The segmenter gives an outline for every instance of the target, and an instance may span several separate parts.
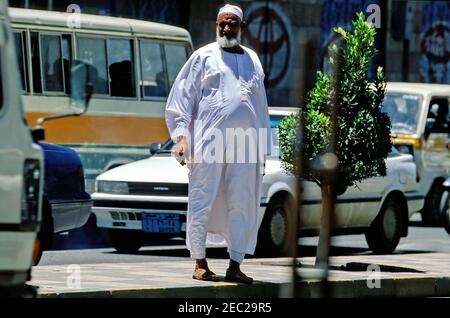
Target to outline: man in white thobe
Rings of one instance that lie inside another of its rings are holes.
[[[187,164],[189,171],[189,191],[186,244],[196,262],[193,278],[203,280],[213,280],[216,276],[208,267],[205,252],[206,242],[226,242],[230,256],[230,263],[225,276],[225,280],[246,283],[250,283],[254,280],[241,272],[240,266],[246,254],[253,254],[256,246],[258,226],[258,214],[264,161],[271,148],[270,129],[267,101],[264,85],[264,73],[257,54],[251,50],[240,45],[241,31],[245,26],[241,9],[237,6],[227,5],[220,9],[217,18],[217,41],[195,51],[183,67],[175,80],[166,105],[166,121],[172,140],[176,143],[175,152],[178,156],[184,156],[179,161],[182,165]]]

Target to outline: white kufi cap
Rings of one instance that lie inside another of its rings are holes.
[[[226,13],[230,13],[234,14],[239,17],[242,22],[243,18],[243,12],[241,8],[235,5],[226,4],[226,5],[221,8],[220,9],[218,14]]]

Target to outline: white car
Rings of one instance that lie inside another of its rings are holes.
[[[163,237],[181,237],[185,235],[185,225],[188,197],[188,169],[180,165],[170,153],[174,143],[170,140],[149,158],[124,165],[108,171],[98,176],[96,180],[96,192],[92,195],[93,207],[98,227],[108,229],[113,246],[120,252],[135,252],[149,239]],[[335,234],[365,233],[370,248],[377,253],[390,253],[394,251],[401,237],[406,236],[408,231],[408,221],[412,214],[423,206],[423,195],[417,191],[416,168],[411,155],[401,154],[393,149],[387,160],[387,176],[368,179],[354,187],[349,188],[337,198],[335,218]],[[288,200],[295,197],[296,182],[293,176],[285,173],[281,168],[281,162],[278,156],[278,143],[277,126],[281,118],[297,110],[293,108],[269,108],[274,142],[272,155],[267,161],[261,196],[259,223],[258,250],[268,255],[283,255],[287,250],[288,220]],[[317,235],[321,217],[321,199],[320,188],[312,182],[304,182],[303,204],[300,213],[300,235]],[[152,145],[153,149],[160,148]]]

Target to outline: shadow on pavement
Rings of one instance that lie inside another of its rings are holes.
[[[170,244],[159,245],[159,249],[149,250],[144,247],[139,251],[132,255],[153,256],[178,257],[190,257],[189,251],[184,247],[177,247],[173,248],[169,246],[164,250],[164,246],[171,245],[180,245],[180,241],[173,242],[165,242]],[[370,255],[375,255],[367,248],[343,247],[341,246],[331,246],[331,256],[347,256]],[[227,249],[224,247],[215,247],[213,248],[207,248],[206,257],[212,259],[228,259]],[[298,257],[315,257],[316,255],[317,246],[307,245],[299,245],[297,253]],[[414,250],[399,250],[394,253],[394,255],[409,254],[419,254],[432,253],[432,251]],[[256,255],[247,255],[245,259],[260,258],[271,258],[274,256]],[[116,251],[111,251],[110,254],[122,254]]]

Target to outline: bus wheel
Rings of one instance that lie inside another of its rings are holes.
[[[390,197],[384,204],[379,214],[372,223],[369,229],[366,233],[366,240],[371,250],[376,254],[391,254],[396,248],[400,240],[401,234],[402,210],[401,206],[394,197]]]
[[[132,230],[114,230],[110,229],[108,232],[109,238],[112,245],[119,253],[130,254],[138,252],[143,243],[142,237],[139,232]]]

